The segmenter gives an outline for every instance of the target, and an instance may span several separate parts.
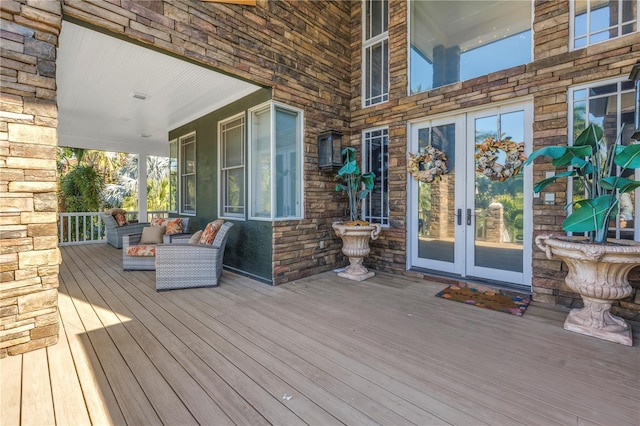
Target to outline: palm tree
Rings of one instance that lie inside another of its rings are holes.
[[[149,156],[147,159],[147,201],[149,210],[169,210],[169,195],[170,191],[169,176],[169,157],[163,157]]]
[[[138,157],[130,154],[118,170],[115,182],[107,185],[104,194],[105,201],[110,205],[115,206],[119,206],[129,210],[137,210],[138,178]],[[169,193],[170,189],[169,180],[169,158],[165,157],[149,156],[147,159],[147,204],[148,210],[168,210],[169,206]]]
[[[102,208],[121,207],[130,210],[138,210],[138,156],[131,154],[61,147],[58,151],[58,167],[61,193],[60,200],[60,211],[98,211]],[[169,181],[169,159],[165,157],[148,156],[147,161],[147,205],[150,210],[168,210],[170,186]],[[82,185],[95,185],[91,189],[82,187]],[[97,180],[101,181],[98,188],[97,184]]]

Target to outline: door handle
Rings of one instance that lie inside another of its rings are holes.
[[[462,211],[461,209],[457,209],[457,224],[460,225],[462,224]]]
[[[467,209],[466,221],[467,225],[471,225],[472,224],[472,220],[471,209]]]

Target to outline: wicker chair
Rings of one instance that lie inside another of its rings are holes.
[[[156,291],[198,287],[213,287],[218,285],[218,281],[222,273],[223,257],[229,230],[234,225],[226,221],[221,227],[211,245],[197,244],[164,244],[156,247]]]
[[[148,223],[133,223],[121,226],[119,226],[114,217],[110,214],[101,213],[100,215],[104,223],[105,222],[107,242],[113,246],[119,249],[123,247],[123,236],[127,234],[140,233],[144,227],[151,225]]]
[[[142,235],[141,230],[136,233],[123,235],[122,238],[122,244],[123,270],[127,271],[136,270],[155,270],[155,257],[145,256],[130,256],[127,253],[129,247],[139,245]],[[191,235],[182,232],[181,234],[163,235],[163,244],[184,243],[188,242]],[[182,218],[182,224],[184,229],[188,229],[189,225],[189,217],[185,218]]]

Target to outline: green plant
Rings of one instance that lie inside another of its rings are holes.
[[[60,178],[60,190],[66,212],[88,212],[99,211],[102,203],[102,194],[104,187],[103,177],[98,172],[92,165],[80,165],[74,167],[65,175]]]
[[[570,177],[579,179],[584,185],[586,197],[567,204],[566,208],[573,206],[572,213],[565,218],[561,227],[568,232],[587,232],[591,242],[606,243],[610,219],[617,213],[620,195],[631,192],[640,186],[640,182],[624,177],[625,171],[640,168],[640,144],[624,146],[620,144],[622,130],[613,144],[608,145],[603,139],[603,129],[591,122],[577,137],[573,146],[548,146],[535,151],[529,157],[524,164],[531,164],[537,157],[546,156],[552,158],[552,164],[557,167],[569,167],[568,170],[538,182],[534,188],[534,192],[539,192],[559,178]],[[617,165],[620,169],[616,170]]]
[[[374,186],[375,173],[369,172],[362,174],[359,166],[356,160],[356,150],[352,147],[348,147],[342,150],[343,161],[343,165],[339,170],[336,177],[342,181],[342,183],[336,184],[335,191],[346,191],[349,203],[350,219],[352,221],[359,220],[360,214],[359,204],[367,196]]]

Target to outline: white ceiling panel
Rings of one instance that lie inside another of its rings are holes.
[[[58,134],[60,146],[69,146],[133,152],[143,152],[159,155],[166,155],[168,150],[167,135],[169,131],[258,90],[259,86],[211,70],[65,21],[61,32],[57,63],[57,96],[59,112]],[[146,100],[135,99],[133,93],[148,95]]]

